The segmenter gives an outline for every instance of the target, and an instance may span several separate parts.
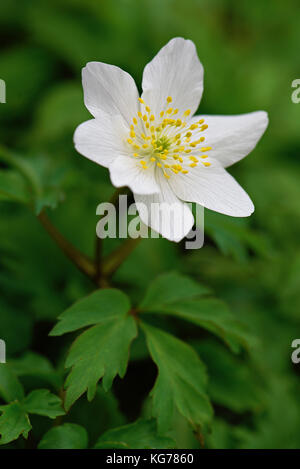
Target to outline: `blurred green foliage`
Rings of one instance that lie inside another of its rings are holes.
[[[96,60],[117,65],[131,73],[140,87],[143,67],[170,38],[180,36],[193,40],[205,69],[205,90],[199,112],[206,114],[234,114],[263,109],[269,113],[270,124],[265,136],[251,155],[230,170],[255,201],[256,211],[250,219],[233,219],[205,210],[206,239],[204,247],[197,251],[185,251],[182,247],[162,239],[144,240],[115,274],[114,285],[127,292],[134,304],[140,301],[148,284],[160,273],[175,269],[212,289],[218,298],[228,303],[235,318],[246,324],[255,341],[250,349],[235,355],[211,333],[177,319],[152,317],[152,322],[194,346],[207,368],[209,394],[215,415],[210,429],[205,432],[205,445],[212,448],[300,448],[299,365],[291,365],[291,340],[300,336],[300,203],[299,126],[300,106],[291,102],[292,80],[300,77],[300,24],[296,0],[266,2],[255,0],[250,2],[230,0],[84,0],[22,0],[6,0],[0,3],[0,76],[7,84],[7,104],[0,104],[0,142],[25,163],[28,177],[34,175],[37,213],[45,206],[52,208],[51,219],[76,246],[88,254],[93,253],[96,221],[96,206],[114,192],[107,171],[77,154],[73,147],[72,138],[75,127],[90,116],[83,104],[80,72],[87,61]],[[26,182],[18,171],[0,160],[0,193],[0,337],[6,340],[9,365],[24,387],[26,396],[34,390],[47,387],[57,394],[64,376],[63,365],[72,337],[47,337],[58,316],[74,302],[93,290],[93,286],[63,255],[43,230],[34,214],[19,202],[27,203],[30,196]],[[139,336],[132,349],[132,360],[125,378],[115,380],[112,390],[106,393],[100,388],[90,404],[84,395],[72,408],[59,430],[50,430],[52,421],[40,415],[30,417],[32,428],[29,444],[20,439],[6,446],[16,448],[40,443],[40,447],[56,447],[66,440],[65,447],[93,447],[106,447],[112,435],[121,438],[128,425],[141,416],[149,418],[148,394],[154,384],[156,372],[146,350],[145,337]],[[157,444],[174,439],[179,448],[201,447],[181,415],[174,415],[173,432]],[[128,446],[140,431],[146,432],[135,444],[145,447],[147,439],[156,444],[152,420],[142,420],[127,429]],[[31,430],[28,417],[18,404],[7,404],[5,412],[22,416],[27,425],[13,431],[21,433]],[[115,240],[107,240],[104,247],[107,252],[115,246]]]

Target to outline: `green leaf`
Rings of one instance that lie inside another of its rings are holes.
[[[211,291],[206,287],[196,282],[192,279],[175,272],[171,272],[159,276],[152,282],[147,291],[145,296],[140,305],[139,308],[143,310],[154,310],[161,307],[166,304],[175,302],[179,300],[187,299],[208,294]]]
[[[66,424],[50,429],[43,437],[38,446],[38,449],[86,449],[88,445],[88,436],[87,432],[84,427],[79,425],[70,423],[66,423]]]
[[[95,446],[96,449],[112,448],[119,449],[165,449],[174,448],[176,445],[174,441],[170,438],[157,434],[156,421],[153,419],[150,420],[138,420],[137,422],[117,428],[109,430],[100,436]]]
[[[236,353],[240,351],[241,346],[245,347],[249,346],[250,334],[247,333],[243,324],[237,321],[223,302],[216,299],[208,298],[197,298],[210,292],[208,289],[200,284],[196,283],[193,279],[174,273],[169,273],[159,276],[150,286],[145,297],[140,306],[142,312],[161,313],[178,317],[193,323],[208,330],[221,338]]]
[[[0,365],[0,396],[5,402],[9,403],[15,400],[22,400],[24,396],[24,391],[22,386],[15,374],[9,365],[10,364],[2,363]]]
[[[158,419],[158,425],[159,431],[166,431],[172,422],[174,407],[196,428],[210,422],[212,415],[212,408],[206,393],[206,373],[203,364],[195,351],[188,345],[171,335],[161,330],[142,323],[142,327],[146,335],[147,343],[151,356],[158,368],[158,376],[154,387],[152,391],[153,399],[153,413]]]
[[[175,303],[164,306],[160,309],[160,312],[166,314],[178,317],[193,323],[211,332],[219,337],[230,347],[233,352],[238,353],[243,345],[244,348],[248,347],[251,341],[251,336],[247,333],[246,328],[243,324],[236,320],[229,310],[226,304],[219,300],[215,299],[197,299],[191,300],[179,301]]]
[[[125,375],[129,354],[129,349],[131,342],[137,335],[137,329],[135,321],[132,316],[123,313],[105,321],[89,329],[83,333],[76,339],[71,348],[66,363],[66,367],[72,367],[72,370],[68,376],[66,382],[67,391],[65,405],[67,410],[87,389],[89,401],[95,396],[97,382],[103,377],[103,386],[105,390],[109,389],[114,378],[118,373],[121,378]]]
[[[53,419],[60,415],[64,415],[65,413],[62,407],[61,399],[57,396],[51,393],[46,389],[33,390],[23,401],[23,406],[26,412],[39,415],[46,416]]]
[[[28,417],[26,413],[22,407],[19,402],[12,402],[11,404],[0,407],[2,414],[0,418],[0,444],[6,444],[17,439],[21,434],[27,439],[28,433],[31,429],[31,425]]]
[[[128,298],[122,291],[115,289],[104,289],[102,290],[97,290],[91,294],[75,303],[60,315],[58,324],[54,327],[50,333],[51,336],[56,336],[82,328],[90,325],[103,323],[103,322],[117,318],[129,311],[130,307],[130,303]]]

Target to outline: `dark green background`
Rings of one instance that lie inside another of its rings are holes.
[[[72,138],[75,127],[89,117],[82,100],[81,69],[88,61],[97,60],[117,65],[131,73],[140,87],[143,67],[170,38],[180,36],[194,40],[205,71],[204,93],[199,114],[235,114],[263,109],[269,113],[270,123],[265,135],[251,155],[230,170],[251,196],[257,209],[250,219],[233,219],[206,211],[206,240],[204,248],[198,251],[185,251],[182,244],[176,245],[165,240],[144,240],[115,276],[115,284],[129,292],[134,300],[140,298],[146,286],[157,274],[174,268],[189,274],[214,288],[218,296],[230,304],[237,317],[247,323],[257,343],[250,354],[236,358],[212,337],[204,336],[202,343],[193,331],[174,324],[170,330],[197,344],[207,365],[210,377],[210,395],[215,406],[213,430],[206,443],[210,448],[300,448],[299,365],[291,365],[291,340],[300,337],[300,197],[299,136],[300,106],[291,102],[292,81],[300,76],[300,25],[297,1],[175,0],[59,0],[37,1],[3,0],[0,4],[0,76],[7,84],[7,104],[0,104],[0,143],[28,160],[38,173],[43,189],[42,202],[54,206],[59,198],[57,209],[48,213],[60,229],[78,247],[91,255],[94,245],[97,204],[108,199],[113,191],[107,171],[77,154],[73,147]],[[94,287],[62,255],[27,208],[11,200],[8,194],[1,194],[0,207],[0,337],[6,339],[9,358],[19,357],[29,349],[46,356],[61,370],[67,345],[65,338],[48,338],[47,334],[59,313]],[[154,383],[155,370],[145,357],[142,343],[133,350],[135,358],[123,383],[117,380],[113,390],[120,403],[120,410],[114,397],[100,394],[94,404],[87,404],[85,396],[76,404],[71,421],[86,425],[93,440],[103,430],[134,419],[140,414],[144,399]],[[178,419],[175,432],[179,447],[197,447],[198,443],[182,421]],[[2,172],[9,173],[11,186],[8,192],[23,198],[22,182],[17,173],[2,163]],[[36,424],[35,437],[39,438],[48,426],[41,420]],[[108,241],[104,249],[110,250],[115,242]],[[36,384],[30,380],[26,384],[30,390]],[[95,422],[95,411],[100,419]]]

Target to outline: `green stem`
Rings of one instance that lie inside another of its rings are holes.
[[[133,250],[138,244],[142,238],[135,238],[137,239],[128,238],[120,247],[108,256],[103,260],[102,269],[102,275],[106,278],[111,276],[126,259],[130,255]]]
[[[96,235],[95,250],[95,254],[96,276],[96,280],[99,280],[101,285],[102,284],[101,280],[102,274],[102,262],[103,240],[97,236]],[[116,190],[113,194],[109,201],[109,203],[113,204],[116,208],[119,200],[119,196],[122,194],[128,194],[129,190],[125,187],[121,187]]]
[[[102,260],[102,240],[97,236],[95,246],[95,260],[94,262],[88,257],[82,253],[69,242],[57,229],[52,223],[44,209],[38,216],[39,220],[48,233],[68,258],[76,265],[78,269],[93,280],[101,288],[108,286],[108,279],[118,268],[134,249],[140,240],[140,238],[134,239],[129,239],[122,244],[118,249]],[[0,144],[0,159],[5,163],[17,169],[24,177],[28,182],[35,196],[42,195],[42,188],[38,178],[31,166],[23,159],[19,158]],[[128,189],[123,187],[116,190],[111,198],[109,202],[117,206],[120,194],[128,194]]]
[[[52,238],[65,254],[78,268],[81,271],[89,277],[95,280],[96,274],[96,270],[95,266],[92,261],[78,250],[67,240],[63,236],[56,228],[52,223],[44,210],[38,216],[39,220],[43,226]]]

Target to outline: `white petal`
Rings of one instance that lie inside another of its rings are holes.
[[[84,93],[84,101],[87,108],[95,118],[102,112],[112,115],[121,114],[127,124],[139,110],[138,91],[135,83],[133,79],[129,74],[118,67],[100,62],[89,62],[82,71],[82,78]]]
[[[93,161],[105,167],[109,167],[109,166],[117,156],[124,154],[125,150],[121,137],[120,128],[120,123],[118,118],[113,118],[103,113],[99,118],[87,121],[79,125],[75,131],[74,136],[75,149],[84,156]]]
[[[177,108],[182,112],[190,108],[192,115],[197,109],[200,102],[203,90],[203,67],[198,58],[195,46],[192,41],[181,38],[173,38],[167,45],[163,47],[150,63],[145,66],[142,83],[143,93],[142,97],[157,117],[160,111],[166,106],[166,98],[170,96],[174,99],[170,105],[173,109]]]
[[[150,227],[167,239],[178,242],[184,238],[189,232],[193,226],[194,220],[192,213],[188,206],[179,200],[172,191],[168,183],[164,178],[160,169],[157,173],[157,179],[161,191],[159,194],[147,195],[142,195],[134,194],[135,200],[140,217],[144,224]]]
[[[205,142],[204,146],[211,146],[212,148],[209,153],[209,156],[220,162],[223,167],[229,166],[243,158],[252,151],[267,128],[268,122],[268,116],[266,112],[261,111],[231,116],[211,116],[207,115],[201,116],[209,127],[202,134],[205,138]],[[192,122],[199,120],[200,116],[194,116]]]
[[[211,210],[235,217],[245,217],[251,215],[254,209],[253,203],[247,194],[231,175],[227,171],[221,167],[216,166],[208,167],[199,166],[191,169],[188,174],[178,174],[170,178],[169,183],[177,196],[181,199],[185,201],[195,202]]]
[[[116,158],[110,167],[109,167],[112,184],[116,187],[128,186],[133,192],[140,194],[152,194],[158,192],[160,190],[155,178],[154,169],[154,164],[145,170],[139,163],[138,160],[131,156],[121,156]]]

